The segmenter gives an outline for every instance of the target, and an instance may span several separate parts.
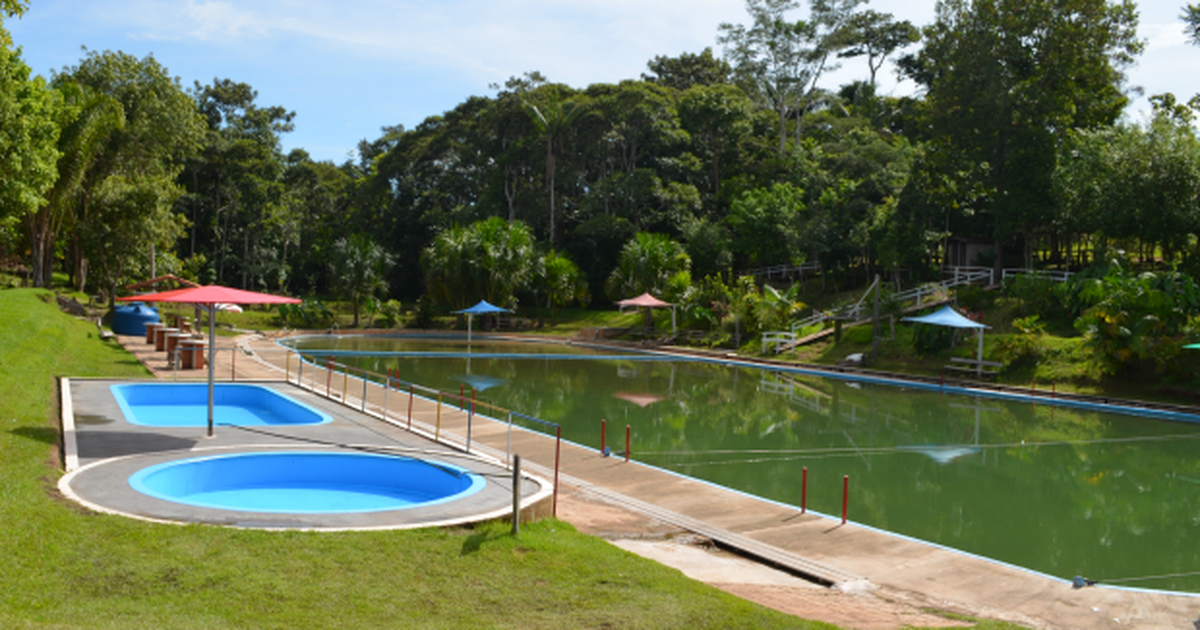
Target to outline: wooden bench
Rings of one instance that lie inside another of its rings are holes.
[[[991,361],[982,361],[958,357],[951,357],[951,365],[946,365],[943,369],[950,372],[976,375],[982,377],[994,377],[999,374],[1000,369],[1004,367],[1003,363]]]

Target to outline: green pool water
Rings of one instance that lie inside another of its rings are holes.
[[[391,367],[401,379],[452,392],[476,384],[478,399],[563,425],[564,439],[598,447],[601,418],[609,423],[608,443],[614,452],[624,449],[624,427],[631,426],[633,459],[789,505],[800,506],[802,469],[808,468],[808,509],[840,517],[843,475],[850,476],[849,520],[1069,579],[1076,574],[1122,586],[1200,592],[1200,425],[1110,413],[937,393],[698,362],[612,358],[615,351],[529,343],[472,343],[472,359],[420,356],[424,353],[465,352],[465,342],[392,338],[315,338],[299,341],[298,349],[399,353],[387,355],[338,355],[338,361],[384,373]],[[527,358],[506,357],[506,353],[540,355]]]

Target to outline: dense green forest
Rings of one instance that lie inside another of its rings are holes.
[[[78,63],[44,77],[33,76],[7,32],[0,31],[0,255],[40,287],[61,270],[78,290],[107,296],[154,274],[172,273],[210,283],[366,304],[391,298],[410,303],[426,295],[425,308],[460,308],[484,297],[509,306],[601,304],[645,290],[709,306],[755,267],[816,262],[828,291],[859,285],[875,275],[908,280],[935,277],[941,264],[1079,269],[1119,249],[1140,262],[1200,272],[1200,151],[1194,123],[1200,96],[1154,94],[1154,119],[1140,124],[1121,122],[1130,89],[1123,73],[1141,52],[1136,5],[1131,0],[939,0],[934,24],[912,26],[854,0],[747,0],[744,23],[713,25],[719,48],[652,58],[640,78],[576,88],[528,71],[410,129],[391,126],[359,144],[356,158],[337,165],[281,146],[295,113],[258,102],[254,88],[229,77],[184,87],[157,58],[88,50]],[[887,60],[921,88],[915,97],[877,96],[875,79]],[[850,57],[866,57],[869,74],[845,86],[826,85],[828,69]],[[1181,25],[1199,45],[1200,10],[1182,6]],[[26,3],[4,0],[0,10],[17,20]],[[964,258],[950,243],[975,243]]]

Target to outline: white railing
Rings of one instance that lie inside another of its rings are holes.
[[[986,273],[988,285],[995,284],[994,277],[994,269],[991,267],[969,266],[951,266],[943,268],[943,276],[949,276],[956,280],[964,276],[970,276],[976,278],[984,277],[981,275]]]
[[[762,339],[762,347],[764,351],[770,346],[775,353],[779,353],[779,345],[787,345],[794,344],[798,336],[793,332],[776,331],[774,332],[764,332]]]
[[[763,277],[769,280],[774,277],[778,277],[785,278],[803,274],[807,272],[813,273],[817,273],[821,271],[820,263],[815,261],[805,263],[798,265],[778,265],[747,270],[741,275],[748,275],[756,277]]]
[[[1007,280],[1009,277],[1013,277],[1021,275],[1034,275],[1044,277],[1050,280],[1058,282],[1066,282],[1073,274],[1072,272],[1053,270],[1037,270],[1021,268],[1006,268],[1002,270],[1002,282]]]
[[[838,309],[834,311],[817,311],[808,317],[792,322],[790,332],[764,332],[762,345],[764,353],[768,346],[768,339],[771,339],[771,348],[777,353],[790,349],[799,337],[799,331],[805,328],[820,324],[832,319],[842,319],[854,324],[871,319],[867,313],[867,301],[876,287],[873,282],[857,302],[851,306]],[[927,283],[892,295],[891,299],[899,303],[912,301],[918,306],[928,298],[938,295],[946,295],[951,288],[985,281],[989,284],[993,284],[994,276],[992,268],[974,267],[959,267],[954,269],[951,277],[937,283]],[[789,341],[780,336],[789,334],[793,337]]]

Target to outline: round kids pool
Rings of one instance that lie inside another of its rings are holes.
[[[166,501],[215,509],[294,514],[371,512],[426,506],[464,498],[481,490],[486,483],[483,477],[466,469],[436,461],[372,453],[284,451],[242,453],[202,457],[166,462],[140,470],[129,478],[129,484],[139,492]]]

